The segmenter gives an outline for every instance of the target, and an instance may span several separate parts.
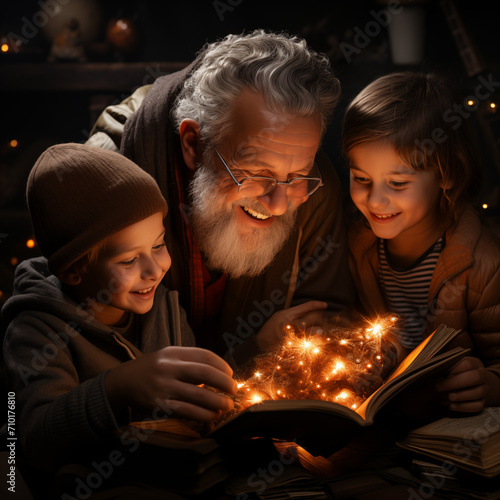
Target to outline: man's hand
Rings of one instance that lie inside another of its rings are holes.
[[[268,321],[264,325],[255,338],[260,349],[268,351],[278,346],[281,342],[286,325],[291,324],[305,329],[310,326],[318,324],[318,318],[322,317],[321,314],[327,307],[327,303],[320,301],[309,301],[302,304],[274,313]]]
[[[500,385],[499,379],[492,373],[487,370],[479,359],[474,357],[465,357],[460,362],[449,374],[447,377],[439,381],[436,385],[436,389],[444,395],[445,401],[451,410],[462,412],[480,412],[485,406],[496,404],[495,399],[495,392],[498,393],[500,389],[497,385]]]
[[[114,368],[106,375],[104,383],[110,403],[115,411],[128,407],[150,411],[160,407],[164,412],[172,411],[177,416],[202,421],[209,421],[219,417],[221,413],[233,409],[233,402],[230,398],[200,386],[204,384],[228,394],[235,394],[238,385],[232,378],[232,369],[224,360],[209,350],[193,347],[170,346],[127,362]]]

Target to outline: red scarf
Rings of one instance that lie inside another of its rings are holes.
[[[200,249],[192,230],[185,208],[183,183],[180,168],[176,162],[175,169],[175,173],[177,182],[178,194],[182,214],[183,225],[184,243],[189,252],[190,290],[191,307],[190,322],[193,328],[197,328],[202,325],[203,320],[213,317],[219,312],[225,287],[226,279],[225,273],[215,280],[211,276],[203,263]]]

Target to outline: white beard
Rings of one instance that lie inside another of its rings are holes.
[[[223,272],[233,279],[243,276],[253,277],[261,274],[272,261],[287,239],[295,223],[297,210],[289,201],[288,210],[282,215],[275,217],[273,224],[265,228],[256,228],[248,234],[241,234],[238,230],[235,212],[235,204],[228,204],[220,188],[218,176],[208,167],[202,165],[197,168],[191,183],[190,190],[192,204],[190,212],[190,219],[193,227],[193,231],[201,250],[207,259],[206,264],[208,268]],[[250,198],[241,198],[236,204],[247,207],[267,215],[271,215],[267,209],[256,199]]]

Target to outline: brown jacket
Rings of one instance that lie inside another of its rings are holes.
[[[288,240],[264,273],[254,278],[227,279],[220,314],[213,325],[193,326],[197,345],[209,348],[222,355],[234,366],[241,365],[258,353],[255,335],[274,312],[311,300],[327,301],[332,310],[339,310],[353,305],[355,297],[354,288],[348,270],[347,239],[342,211],[340,183],[337,173],[325,154],[320,151],[316,159],[325,184],[299,208],[297,223]],[[158,78],[152,86],[141,87],[123,102],[104,111],[93,128],[88,144],[108,149],[120,150],[156,179],[169,205],[169,212],[165,221],[167,246],[172,258],[173,265],[164,279],[165,286],[172,290],[178,290],[180,302],[190,318],[190,273],[188,252],[184,245],[182,222],[183,214],[178,195],[174,165],[184,166],[178,132],[169,113],[186,78],[197,62],[181,71]]]
[[[478,216],[472,208],[467,208],[462,213],[456,226],[446,232],[446,244],[440,256],[433,274],[429,292],[427,316],[427,334],[432,333],[441,323],[468,332],[474,348],[473,354],[480,358],[490,370],[500,376],[500,243],[492,233],[480,223]],[[349,235],[349,262],[351,271],[363,308],[367,314],[373,315],[387,310],[387,305],[377,279],[378,269],[377,238],[369,228],[361,223],[350,228]]]

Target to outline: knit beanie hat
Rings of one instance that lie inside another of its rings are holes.
[[[36,241],[48,262],[51,272],[57,275],[68,268],[87,253],[97,244],[117,232],[158,212],[167,213],[167,205],[155,180],[132,161],[117,153],[99,148],[75,143],[54,145],[42,153],[29,174],[27,185],[27,202]]]

